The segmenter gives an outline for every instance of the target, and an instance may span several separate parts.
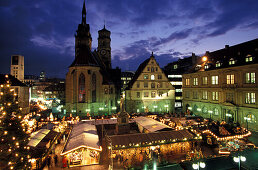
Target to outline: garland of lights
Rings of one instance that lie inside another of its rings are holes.
[[[21,109],[18,105],[17,95],[14,89],[11,88],[10,80],[8,75],[5,76],[6,81],[5,84],[0,85],[0,135],[1,139],[0,146],[0,164],[3,169],[30,169],[30,158],[29,151],[31,147],[27,146],[28,141],[28,137],[26,133],[26,126],[20,122],[23,120],[24,114],[21,113],[22,107]]]

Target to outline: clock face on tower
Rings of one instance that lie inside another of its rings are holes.
[[[101,49],[103,50],[100,51],[101,55],[105,55],[106,54],[106,50]]]

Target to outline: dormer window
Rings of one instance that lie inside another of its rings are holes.
[[[235,63],[235,61],[232,57],[229,61],[229,65],[234,65]]]
[[[176,63],[174,66],[174,69],[177,69],[178,67],[178,65]]]
[[[217,61],[216,63],[216,67],[221,67],[221,65],[220,61]]]
[[[201,65],[197,65],[195,68],[195,70],[200,70],[201,69]]]
[[[253,61],[253,57],[251,55],[247,55],[245,59],[246,62],[250,62]]]
[[[209,65],[207,64],[205,64],[204,68],[207,69],[209,69]]]

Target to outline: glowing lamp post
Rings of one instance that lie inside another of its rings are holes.
[[[246,120],[247,128],[248,131],[248,121],[252,120],[251,119],[250,117],[244,117],[244,120]]]
[[[199,162],[192,164],[193,169],[195,169],[199,170],[201,168],[205,168],[205,166],[206,166],[204,162]]]
[[[203,56],[202,59],[203,62],[206,62],[208,60],[207,56]]]
[[[238,163],[239,170],[241,169],[241,161],[244,162],[246,161],[246,157],[242,156],[238,156],[233,158],[234,162]]]

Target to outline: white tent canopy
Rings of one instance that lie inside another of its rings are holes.
[[[101,148],[99,142],[99,138],[97,132],[96,126],[94,125],[89,124],[85,123],[81,123],[79,124],[74,126],[71,132],[67,142],[63,151],[61,155],[63,155],[80,148],[83,147],[93,149],[99,151],[101,151]]]

